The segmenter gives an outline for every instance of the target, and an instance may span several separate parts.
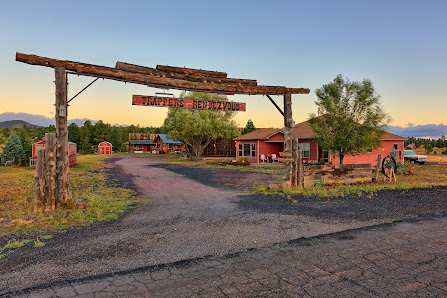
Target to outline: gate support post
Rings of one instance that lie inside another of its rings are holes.
[[[291,128],[293,124],[292,116],[291,101],[291,93],[286,93],[284,96],[284,152],[287,153],[292,154],[292,130]],[[292,172],[293,168],[291,162],[284,162],[284,179],[283,184],[284,188],[290,189],[292,185]]]
[[[70,180],[69,159],[67,116],[68,105],[67,102],[67,80],[66,69],[62,67],[55,67],[56,100],[55,104],[56,108],[55,114],[56,126],[56,136],[57,140],[56,151],[56,205],[67,203],[71,198]]]

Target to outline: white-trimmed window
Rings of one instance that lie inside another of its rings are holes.
[[[370,153],[374,152],[373,151],[373,146],[371,145],[370,144],[367,148],[367,152]]]
[[[255,143],[247,144],[241,144],[240,142],[239,147],[239,157],[256,157],[256,147]]]
[[[305,158],[309,158],[310,156],[310,143],[299,143],[299,150],[303,151],[302,152],[302,157]]]

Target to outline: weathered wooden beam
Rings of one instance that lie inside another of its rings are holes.
[[[62,67],[55,67],[55,79],[56,89],[55,93],[56,97],[55,104],[56,111],[55,115],[56,125],[56,171],[56,190],[55,197],[56,205],[64,204],[71,200],[70,178],[69,161],[68,131],[67,122],[68,109],[67,98],[67,87],[66,70]]]
[[[284,122],[284,152],[287,153],[292,154],[292,130],[291,126],[292,122],[291,94],[287,92],[284,96],[284,115],[285,113]],[[292,172],[293,168],[291,163],[284,163],[284,167],[283,172],[284,170],[283,180],[284,178],[283,186],[286,188],[290,188],[292,185]]]
[[[158,70],[175,72],[178,73],[187,75],[191,75],[204,76],[218,78],[226,78],[228,73],[222,72],[205,70],[188,68],[183,67],[178,67],[162,65],[157,65],[156,67]]]
[[[166,71],[159,70],[154,68],[137,65],[117,61],[115,68],[118,69],[132,72],[136,72],[149,75],[161,77],[171,78],[189,81],[196,82],[206,83],[225,84],[234,85],[253,86],[257,86],[257,80],[251,80],[231,78],[220,78],[205,76],[192,75],[184,74],[166,70]]]
[[[45,196],[45,149],[41,148],[37,148],[36,156],[37,156],[36,164],[35,185],[34,212],[38,212],[44,210]]]
[[[108,67],[69,61],[55,59],[20,53],[16,53],[16,60],[22,62],[33,65],[39,65],[49,67],[62,67],[75,73],[81,75],[94,76],[103,78],[152,86],[159,88],[185,90],[190,90],[206,92],[242,94],[284,94],[288,93],[295,94],[306,94],[311,91],[306,88],[290,88],[279,86],[247,86],[233,85],[215,84],[195,82],[170,78],[165,78],[138,73],[120,70]]]
[[[45,133],[45,167],[44,171],[45,175],[45,192],[44,211],[50,211],[55,209],[55,201],[56,181],[55,177],[56,177],[56,133]]]

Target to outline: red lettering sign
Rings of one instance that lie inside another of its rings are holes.
[[[246,104],[237,102],[213,101],[194,99],[174,98],[170,97],[152,96],[133,95],[132,100],[132,105],[154,106],[165,107],[184,108],[199,109],[210,110],[233,111],[246,111]]]

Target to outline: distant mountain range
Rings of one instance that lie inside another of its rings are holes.
[[[0,128],[22,128],[24,125],[28,128],[34,128],[43,127],[37,125],[31,124],[23,120],[8,120],[10,121],[6,121],[0,122]]]

